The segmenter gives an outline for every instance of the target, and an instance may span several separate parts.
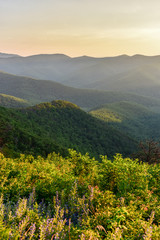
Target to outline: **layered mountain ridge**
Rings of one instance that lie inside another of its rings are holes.
[[[103,90],[112,91],[133,92],[131,93],[147,96],[155,97],[160,97],[160,56],[150,56],[138,55],[131,56],[123,55],[115,57],[96,58],[85,56],[73,58],[62,54],[42,54],[25,57],[20,57],[0,58],[0,70],[6,72],[13,74],[45,80],[50,80],[56,82],[58,82],[71,87]]]
[[[42,102],[49,102],[53,100],[66,100],[76,104],[82,108],[88,110],[99,106],[103,104],[122,101],[128,101],[137,103],[154,108],[158,111],[160,111],[160,100],[158,99],[141,96],[133,94],[114,91],[105,91],[89,89],[79,89],[66,86],[56,82],[51,81],[41,80],[34,79],[27,77],[18,76],[2,72],[0,72],[0,93],[13,96],[25,100],[32,105]]]
[[[106,154],[110,156],[117,152],[125,154],[131,154],[136,149],[138,141],[142,140],[151,139],[158,141],[160,136],[158,132],[160,119],[160,85],[159,81],[160,71],[160,56],[149,57],[140,55],[129,56],[123,55],[115,57],[103,58],[96,58],[85,56],[74,58],[61,54],[43,54],[26,57],[16,56],[10,54],[6,56],[1,53],[0,62],[0,105],[11,109],[1,108],[1,123],[2,136],[0,140],[1,146],[4,152],[20,153],[21,152],[46,155],[51,151],[55,151],[63,154],[67,154],[67,148],[71,147],[83,153],[88,152],[93,156]],[[90,115],[82,111],[80,108],[86,111],[90,111]],[[10,108],[22,108],[14,110]]]

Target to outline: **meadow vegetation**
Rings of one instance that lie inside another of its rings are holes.
[[[64,158],[60,154],[52,153],[45,158],[39,156],[35,158],[31,155],[22,155],[17,158],[6,158],[2,153],[0,156],[0,193],[1,197],[0,204],[0,233],[1,239],[64,239],[68,240],[77,239],[100,239],[117,240],[122,239],[129,240],[148,239],[156,240],[160,239],[160,165],[144,163],[126,158],[125,159],[119,154],[115,155],[113,161],[109,160],[106,156],[101,156],[98,162],[94,158],[90,158],[88,154],[84,155],[75,151],[70,149],[68,156]]]

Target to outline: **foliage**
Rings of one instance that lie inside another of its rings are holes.
[[[88,154],[84,155],[73,150],[69,150],[69,155],[65,158],[55,153],[49,154],[47,158],[28,156],[23,155],[14,159],[5,157],[1,153],[0,158],[0,192],[1,196],[0,205],[0,233],[1,239],[67,239],[83,239],[87,240],[98,239],[108,239],[112,240],[116,239],[133,240],[149,239],[158,240],[160,237],[160,209],[159,205],[160,197],[160,164],[153,165],[132,160],[128,158],[123,158],[119,153],[115,156],[113,161],[109,160],[106,156],[101,156],[101,161],[97,161],[93,158],[91,159]]]
[[[140,142],[139,147],[139,151],[136,151],[138,152],[134,154],[134,157],[138,158],[140,160],[138,161],[147,162],[150,164],[153,163],[160,163],[160,147],[158,142],[155,142],[152,140],[144,142]]]

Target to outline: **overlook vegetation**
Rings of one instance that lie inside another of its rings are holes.
[[[97,161],[87,155],[83,155],[69,149],[69,155],[65,159],[56,153],[49,154],[47,158],[28,156],[22,155],[17,158],[7,158],[0,154],[0,192],[1,196],[0,211],[0,233],[1,239],[37,239],[41,240],[50,239],[76,239],[95,240],[99,239],[118,240],[123,239],[138,240],[149,239],[156,240],[160,239],[160,165],[150,165],[129,159],[130,158],[123,159],[121,155],[116,155],[112,161],[103,156]]]

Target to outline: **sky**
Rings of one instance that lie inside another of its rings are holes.
[[[123,54],[132,55],[136,54],[153,55],[160,55],[160,0],[105,0],[0,0],[0,52],[7,53],[15,53],[24,56],[43,53],[51,54],[56,53],[61,53],[66,54],[72,57],[87,55],[96,57],[115,56]]]

